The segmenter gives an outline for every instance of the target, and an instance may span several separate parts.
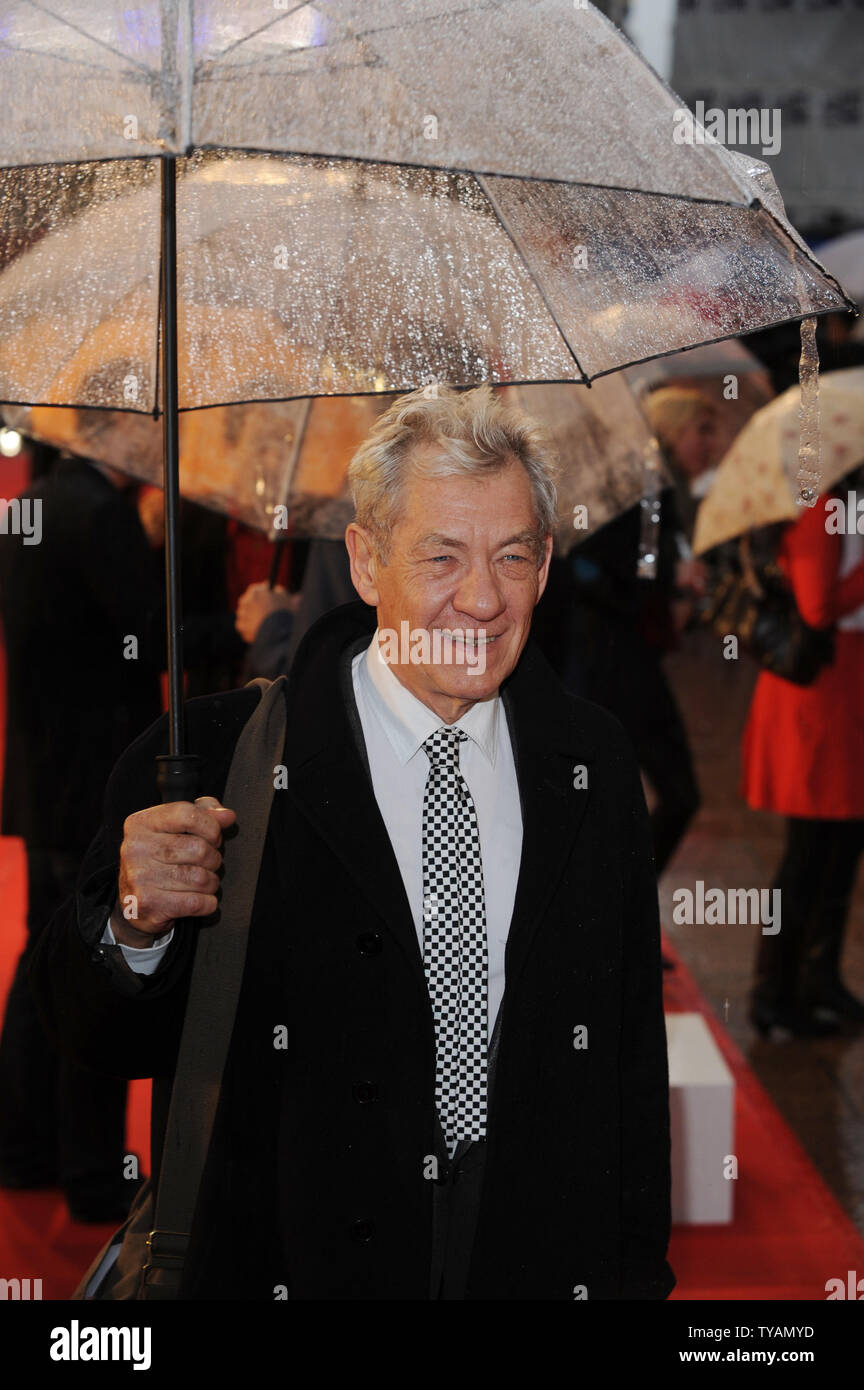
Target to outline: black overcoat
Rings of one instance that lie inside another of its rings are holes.
[[[433,1199],[428,1156],[435,1151],[433,1022],[412,914],[368,774],[350,682],[350,655],[369,641],[375,614],[359,602],[330,613],[306,635],[289,685],[288,789],[276,791],[251,927],[248,957],[213,1143],[195,1223],[185,1286],[187,1298],[272,1299],[279,1285],[294,1299],[427,1300]],[[598,707],[567,695],[531,642],[503,690],[524,815],[522,861],[507,948],[497,1073],[490,1105],[486,1170],[467,1298],[502,1300],[625,1299],[665,1299],[675,1282],[665,1258],[669,1231],[669,1123],[657,897],[646,808],[633,752],[618,722]],[[167,747],[163,720],[128,749],[110,779],[103,827],[87,855],[78,897],[56,916],[38,948],[31,977],[45,1016],[79,1062],[126,1077],[170,1077],[180,1035],[196,924],[180,923],[158,974],[137,977],[123,964],[119,949],[98,946],[113,898],[123,821],[131,811],[157,802],[153,758]],[[258,696],[247,689],[188,702],[189,743],[203,758],[202,792],[221,795],[235,741]],[[288,1046],[273,1046],[284,1026]]]
[[[61,459],[50,475],[39,479],[21,496],[41,506],[42,538],[38,545],[25,545],[19,536],[0,535],[0,601],[7,654],[7,715],[1,833],[23,838],[30,848],[59,850],[82,856],[98,828],[107,779],[121,752],[160,714],[159,674],[164,637],[157,625],[161,602],[160,584],[133,501],[85,460]],[[124,658],[128,637],[135,637],[139,649],[133,659]]]

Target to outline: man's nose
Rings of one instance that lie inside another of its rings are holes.
[[[490,621],[500,614],[506,606],[506,602],[502,595],[493,571],[487,563],[478,562],[472,565],[467,573],[462,577],[452,600],[454,609],[458,612],[477,620]]]

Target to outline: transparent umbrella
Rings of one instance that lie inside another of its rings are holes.
[[[711,142],[678,143],[685,108],[598,10],[563,0],[278,0],[140,0],[133,10],[121,1],[10,0],[0,23],[5,109],[0,141],[0,402],[158,411],[164,414],[172,755],[183,751],[177,547],[178,411],[244,400],[399,390],[428,382],[587,381],[636,361],[781,322],[848,307],[848,299],[789,225],[768,168]],[[84,397],[72,398],[64,368],[88,342],[92,356]],[[230,344],[239,314],[249,323],[245,342]],[[132,357],[139,369],[120,375],[113,363]],[[165,776],[182,779],[182,761],[168,761]],[[178,335],[188,369],[178,375]]]
[[[352,456],[380,413],[396,398],[392,395],[365,396],[231,405],[182,413],[179,426],[182,496],[245,522],[277,541],[286,537],[341,539],[354,511],[346,474]],[[574,384],[496,387],[508,402],[518,405],[548,428],[561,460],[556,546],[562,554],[641,499],[655,469],[659,484],[667,481],[651,429],[622,373],[600,379],[589,392]],[[163,480],[160,425],[153,418],[129,412],[88,409],[5,406],[2,414],[8,424],[25,434],[78,455],[112,465],[142,480],[159,486]]]
[[[775,396],[769,372],[755,355],[740,341],[729,339],[649,361],[627,369],[623,374],[641,401],[653,390],[665,386],[697,389],[716,406],[715,420],[718,458],[723,456],[754,413]]]

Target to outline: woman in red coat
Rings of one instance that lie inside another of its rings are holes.
[[[835,657],[809,686],[800,686],[763,671],[758,678],[743,739],[742,793],[751,807],[787,816],[787,846],[774,886],[781,890],[781,931],[773,937],[761,934],[750,1018],[764,1036],[776,1028],[806,1037],[836,1030],[842,1022],[864,1023],[864,1005],[845,988],[840,977],[840,961],[849,902],[864,841],[864,535],[839,534],[829,494],[786,530],[779,556],[803,619],[815,628],[835,630]],[[846,501],[845,485],[835,495]]]

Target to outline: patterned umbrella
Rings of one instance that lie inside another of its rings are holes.
[[[694,552],[702,553],[747,531],[781,521],[794,521],[799,515],[796,476],[798,457],[800,387],[792,387],[756,413],[749,421],[720,464],[713,486],[698,511],[694,535]],[[834,484],[864,460],[864,368],[853,368],[824,374],[821,381],[822,443],[822,492],[830,490]]]

